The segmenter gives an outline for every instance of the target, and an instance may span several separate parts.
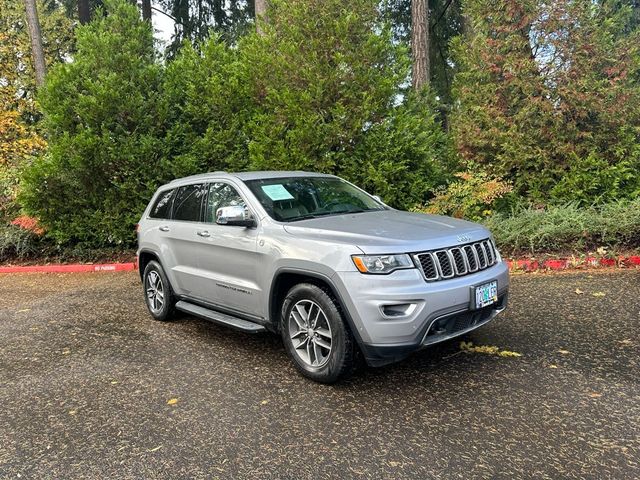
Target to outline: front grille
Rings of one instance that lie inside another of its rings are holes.
[[[423,272],[424,278],[428,281],[442,280],[460,276],[486,269],[497,262],[497,254],[492,241],[488,239],[459,247],[455,247],[429,252],[421,252],[414,255]]]
[[[474,322],[480,317],[467,314],[465,315],[460,315],[456,317],[453,323],[452,332],[458,332],[467,329],[474,325]]]

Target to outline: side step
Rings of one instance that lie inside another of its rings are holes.
[[[253,333],[261,333],[267,331],[265,327],[256,323],[249,321],[230,315],[209,309],[181,300],[176,303],[175,308],[181,311],[215,323],[230,327],[244,332]]]

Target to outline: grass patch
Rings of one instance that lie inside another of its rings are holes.
[[[40,256],[51,247],[47,242],[43,241],[41,237],[33,232],[14,225],[0,225],[0,262],[6,262],[12,259],[26,259]]]
[[[603,246],[610,252],[637,249],[640,245],[640,198],[633,201],[621,201],[600,206],[582,207],[572,204],[536,209],[531,207],[518,209],[509,214],[496,214],[483,222],[493,233],[502,254],[509,256],[528,254],[563,253],[563,254],[590,251],[595,251]]]

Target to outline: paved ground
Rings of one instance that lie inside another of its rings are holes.
[[[276,337],[250,337],[186,316],[171,324],[153,322],[146,313],[136,273],[0,276],[0,478],[370,478],[381,479],[412,478],[640,478],[640,270],[585,274],[523,275],[514,277],[510,309],[502,317],[464,339],[521,353],[519,359],[460,352],[458,341],[418,353],[399,365],[362,372],[349,381],[332,387],[312,383],[296,375]]]

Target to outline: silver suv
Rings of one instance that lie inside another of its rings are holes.
[[[506,307],[509,281],[508,268],[499,255],[489,231],[480,225],[452,218],[399,211],[336,176],[301,172],[264,172],[232,173],[216,172],[176,180],[158,189],[138,225],[138,260],[147,306],[156,320],[169,320],[177,310],[250,333],[269,331],[280,334],[291,360],[305,376],[329,384],[350,373],[360,357],[373,367],[398,361],[417,349],[461,335],[487,323]]]

